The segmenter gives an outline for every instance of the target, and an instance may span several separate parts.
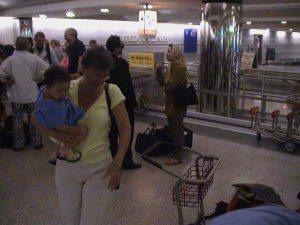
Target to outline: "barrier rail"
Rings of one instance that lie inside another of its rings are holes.
[[[271,121],[268,117],[273,110],[267,111],[267,104],[276,104],[274,103],[287,104],[285,99],[288,95],[292,94],[295,88],[300,87],[300,73],[292,72],[286,72],[270,71],[259,69],[252,69],[241,72],[238,81],[238,94],[232,94],[230,93],[204,89],[200,90],[199,86],[198,71],[198,64],[188,64],[188,71],[192,79],[191,80],[195,86],[197,92],[200,95],[208,94],[223,97],[232,97],[237,98],[237,106],[236,104],[237,113],[233,118],[240,118],[249,119],[248,110],[254,105],[249,105],[249,108],[246,107],[246,100],[256,100],[260,101],[260,110],[261,108],[260,116],[266,121]],[[153,105],[163,105],[162,98],[158,99],[159,98],[157,94],[153,93],[151,98],[148,97],[146,104]],[[201,112],[200,106],[190,106],[188,111]],[[151,78],[151,82],[144,82],[144,85],[156,85],[155,82],[154,77],[148,76]],[[282,113],[281,118],[285,117],[284,113]],[[223,115],[219,113],[218,115]]]

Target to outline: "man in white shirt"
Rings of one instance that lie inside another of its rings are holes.
[[[38,56],[50,65],[58,65],[59,63],[56,56],[54,51],[49,45],[49,43],[46,43],[45,35],[43,32],[39,31],[40,32],[35,33],[34,38],[35,45],[33,47],[33,53]]]
[[[19,150],[25,146],[25,137],[23,125],[23,119],[24,113],[28,113],[30,131],[33,147],[37,148],[41,148],[42,146],[41,136],[30,122],[30,114],[35,110],[35,103],[37,96],[38,89],[37,88],[37,83],[44,79],[43,78],[44,71],[50,66],[36,55],[28,52],[28,41],[25,37],[17,37],[15,45],[16,49],[12,55],[3,62],[0,67],[0,78],[8,81],[9,86],[8,90],[12,108],[13,122],[13,144],[12,148],[15,150]]]

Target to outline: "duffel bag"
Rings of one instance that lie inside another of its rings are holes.
[[[169,131],[165,130],[166,127],[158,129],[155,123],[153,123],[143,132],[145,133],[140,133],[138,134],[136,139],[135,148],[136,152],[141,153],[145,151],[151,146],[157,142],[161,141],[170,142],[172,141]],[[166,144],[162,144],[157,147],[157,148],[152,150],[148,155],[150,157],[155,157],[167,154],[169,154],[173,153],[173,150],[171,146]]]
[[[144,132],[145,133],[138,133],[135,144],[135,148],[136,152],[141,153],[142,153],[147,149],[154,144],[159,141],[163,141],[164,140],[160,137],[155,135],[156,126],[153,122]]]

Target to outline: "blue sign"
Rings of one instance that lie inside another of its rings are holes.
[[[184,53],[196,53],[197,51],[197,29],[185,29],[184,32]]]

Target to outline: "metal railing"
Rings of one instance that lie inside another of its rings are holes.
[[[278,103],[285,104],[286,102],[285,98],[292,93],[294,88],[298,86],[300,87],[300,73],[290,72],[286,72],[270,71],[258,69],[252,69],[241,72],[238,81],[238,94],[209,90],[199,90],[198,67],[200,65],[194,64],[188,64],[188,71],[191,76],[194,85],[199,95],[207,95],[207,94],[225,98],[237,98],[236,105],[237,113],[232,117],[242,119],[250,119],[250,115],[248,111],[253,105],[246,107],[246,100],[256,100],[260,101],[260,117],[267,122],[272,120],[266,116],[272,113],[266,107],[270,104]],[[162,97],[159,100],[154,98],[158,98],[158,94],[153,93],[153,98],[149,98],[147,100],[146,104],[153,105],[163,105]],[[200,106],[191,106],[188,111],[197,112],[201,112]],[[148,85],[156,85],[154,80],[153,84],[146,82],[143,84]],[[163,96],[163,92],[158,93]],[[222,114],[218,115],[222,117]]]

